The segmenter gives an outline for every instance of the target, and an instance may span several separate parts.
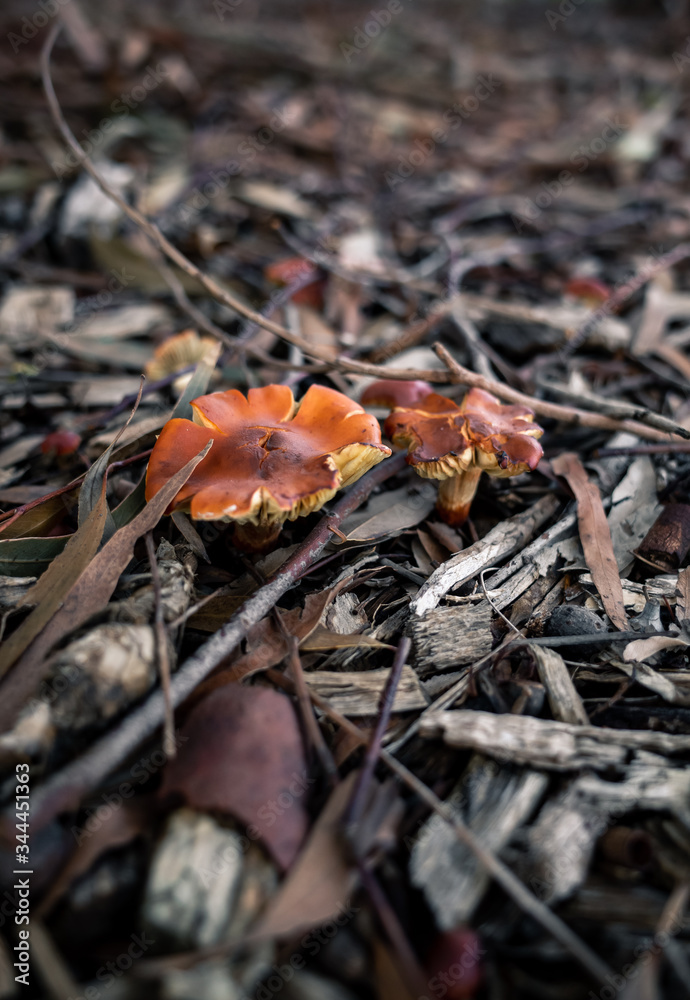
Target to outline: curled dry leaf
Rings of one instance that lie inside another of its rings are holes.
[[[302,853],[250,937],[257,939],[288,936],[349,912],[351,894],[357,883],[356,873],[345,859],[342,846],[342,819],[351,797],[358,772],[353,771],[334,790],[315,823]]]
[[[298,722],[290,700],[286,696],[268,688],[246,687],[231,683],[217,689],[194,706],[181,730],[181,737],[186,737],[184,751],[168,764],[164,773],[161,795],[166,798],[177,793],[193,808],[232,815],[246,825],[249,838],[261,839],[282,869],[287,869],[292,864],[307,831],[306,801],[312,780],[308,775]]]
[[[664,507],[637,550],[636,554],[649,563],[658,566],[660,571],[674,572],[684,560],[690,549],[690,504],[674,503]]]
[[[276,665],[282,661],[289,651],[285,635],[271,616],[265,618],[248,632],[246,640],[246,652],[234,661],[228,673],[223,675],[225,684],[229,680],[238,681],[260,671]],[[297,608],[280,613],[286,633],[303,641],[315,630],[325,609],[332,600],[337,588],[325,592],[311,594],[306,597],[304,609]]]
[[[625,630],[629,627],[625,610],[623,590],[614,553],[610,530],[598,488],[589,478],[577,455],[573,453],[565,453],[552,460],[552,467],[555,473],[566,479],[576,498],[578,515],[578,526],[585,559],[606,611],[613,624],[619,629]]]

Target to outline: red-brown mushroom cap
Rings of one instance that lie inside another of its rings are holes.
[[[471,389],[460,407],[445,397],[432,392],[412,406],[395,408],[385,421],[384,430],[394,443],[408,447],[407,460],[421,477],[441,480],[437,505],[438,512],[447,523],[459,525],[466,521],[482,470],[493,476],[508,477],[535,468],[543,452],[535,437],[542,435],[542,429],[532,421],[533,413],[524,407],[503,404],[491,394],[479,389]]]
[[[206,395],[193,401],[194,421],[176,418],[165,424],[152,453],[147,472],[146,489],[147,501],[212,438],[214,444],[167,510],[188,509],[194,519],[223,520],[271,526],[321,508],[341,487],[348,486],[391,452],[382,443],[377,421],[357,404],[339,392],[320,386],[311,386],[298,407],[288,386],[271,385],[249,391],[246,397],[236,390]]]
[[[543,434],[543,429],[533,421],[534,414],[524,406],[503,404],[493,395],[479,388],[473,388],[468,393],[461,406],[466,419],[465,434],[475,448],[475,464],[492,476],[507,477],[535,469],[543,454],[543,449],[535,439]]]
[[[466,418],[460,407],[451,400],[439,394],[431,392],[413,406],[394,409],[385,421],[384,428],[386,435],[397,445],[409,447],[407,460],[423,478],[445,479],[469,468],[473,462],[474,451],[465,433]]]
[[[402,407],[414,407],[434,391],[429,383],[419,380],[404,380],[382,379],[373,382],[366,388],[361,397],[360,402],[364,405],[387,407],[391,409]]]

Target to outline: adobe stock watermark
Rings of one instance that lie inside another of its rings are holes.
[[[155,943],[155,939],[149,937],[143,932],[139,934],[130,934],[130,945],[116,959],[105,962],[97,971],[94,978],[99,982],[99,986],[88,986],[79,997],[70,997],[69,1000],[99,1000],[105,991],[109,989],[114,983],[130,969],[136,960],[141,958]]]
[[[140,758],[131,768],[129,774],[132,781],[124,781],[119,784],[116,790],[109,792],[105,792],[101,795],[102,803],[90,811],[82,827],[72,826],[70,831],[79,845],[98,831],[114,812],[122,806],[125,799],[134,797],[136,790],[133,780],[139,785],[143,785],[164,766],[168,759],[168,755],[162,748],[155,751],[149,756]],[[190,738],[176,732],[174,736],[174,744],[177,749]]]
[[[446,127],[436,127],[426,138],[415,140],[414,149],[406,156],[401,156],[396,171],[387,171],[384,176],[388,185],[391,190],[411,177],[416,171],[435,151],[438,145],[444,144],[452,132],[457,130],[462,124],[464,119],[468,118],[503,84],[491,74],[487,76],[481,74],[477,76],[477,83],[472,94],[448,108],[442,117]]]
[[[344,903],[339,903],[335,916],[307,934],[300,940],[300,946],[311,958],[316,957],[323,946],[335,937],[339,929],[351,921],[361,908],[352,905],[349,899]],[[298,951],[290,956],[289,960],[281,965],[274,964],[271,968],[273,974],[267,977],[265,983],[259,985],[250,997],[245,994],[241,995],[240,1000],[273,1000],[293,978],[296,971],[300,971],[307,966],[307,959]]]
[[[440,1000],[448,995],[449,990],[460,985],[469,971],[476,977],[476,968],[482,958],[488,953],[481,945],[478,939],[474,938],[471,944],[466,945],[460,961],[449,965],[445,970],[440,971],[429,979],[427,987],[436,999]],[[418,1000],[432,1000],[427,995],[419,996]],[[457,995],[459,991],[455,990],[453,995]]]
[[[275,110],[269,122],[240,142],[237,148],[237,156],[227,160],[218,170],[212,170],[210,174],[211,180],[196,186],[189,196],[170,213],[171,221],[189,228],[196,215],[210,204],[234,177],[241,175],[246,166],[250,163],[273,142],[277,134],[281,133],[289,123],[291,117],[287,111]]]
[[[369,13],[369,19],[365,21],[363,25],[355,28],[353,36],[350,42],[341,42],[340,49],[347,63],[369,47],[372,41],[378,37],[384,29],[390,25],[394,17],[400,14],[404,8],[403,0],[389,0],[384,8],[378,10],[372,9]],[[405,0],[409,4],[413,0]]]
[[[558,25],[566,21],[575,11],[580,6],[584,4],[587,0],[562,0],[557,11],[549,9],[545,12],[547,22],[554,32]]]
[[[665,949],[672,938],[688,927],[689,920],[675,917],[670,923],[668,931],[659,931],[644,943],[637,945],[632,953],[634,961],[623,966],[619,973],[611,973],[606,976],[606,983],[597,993],[590,991],[587,1000],[613,1000],[632,980],[636,979],[642,969]]]
[[[140,83],[113,100],[110,106],[111,116],[102,119],[94,129],[82,129],[83,139],[77,141],[84,155],[90,156],[102,145],[110,131],[132,113],[165,79],[168,74],[168,68],[160,61],[156,67],[148,66]],[[73,152],[68,152],[59,160],[52,163],[53,170],[59,178],[79,165],[82,160]]]
[[[255,824],[249,824],[246,828],[246,835],[239,835],[224,847],[222,851],[216,853],[210,868],[200,868],[195,870],[205,889],[230,867],[234,867],[238,858],[243,856],[249,849],[252,842],[259,840],[262,836],[262,831]],[[275,799],[271,799],[257,809],[256,816],[262,823],[264,828],[271,828],[316,782],[316,778],[310,778],[305,768],[301,774],[294,772],[291,776],[292,780],[289,786],[278,794]]]
[[[7,39],[16,55],[22,46],[28,44],[49,21],[59,13],[60,9],[68,4],[71,0],[39,0],[38,6],[40,9],[35,11],[31,17],[27,16],[22,17],[20,33],[8,32]]]
[[[521,233],[526,224],[534,221],[562,195],[565,189],[575,181],[576,175],[569,170],[562,170],[557,179],[542,182],[540,193],[533,199],[523,199],[524,208],[512,216],[512,220],[518,232]],[[576,166],[579,173],[584,172],[608,147],[619,139],[621,134],[630,127],[616,120],[607,119],[599,136],[595,137],[589,144],[582,144],[570,155],[570,162]]]

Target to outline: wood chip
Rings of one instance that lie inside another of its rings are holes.
[[[450,669],[473,662],[490,652],[492,645],[491,620],[493,611],[487,600],[470,607],[465,606],[433,609],[418,617],[410,617],[405,632],[413,641],[414,666],[422,676]]]
[[[552,713],[558,721],[578,725],[588,725],[589,721],[585,708],[573,682],[563,658],[555,650],[530,644],[529,648],[535,660],[540,679],[546,689]]]
[[[686,753],[690,750],[690,736],[679,736],[647,731],[602,729],[592,726],[581,726],[531,717],[466,710],[435,712],[421,721],[420,734],[427,738],[441,737],[451,746],[476,750],[501,760],[556,771],[564,771],[588,768],[599,771],[623,767],[628,761],[630,750],[644,750],[666,755]]]
[[[435,571],[409,606],[413,614],[420,616],[435,607],[451,589],[472,579],[483,569],[500,561],[525,545],[537,529],[555,513],[559,506],[558,499],[548,494],[527,510],[500,523],[482,539],[449,559]]]
[[[389,669],[352,672],[321,671],[305,674],[305,678],[310,689],[325,699],[341,714],[349,716],[375,716],[378,711],[380,698],[390,673]],[[392,712],[403,712],[425,709],[429,703],[414,672],[410,666],[404,666],[396,693]]]

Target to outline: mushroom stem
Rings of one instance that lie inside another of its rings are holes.
[[[482,470],[473,467],[450,478],[441,481],[436,505],[438,513],[445,523],[455,526],[463,524],[467,519],[472,501],[475,495]]]
[[[234,523],[233,543],[238,550],[257,553],[266,551],[272,548],[280,533],[283,523],[281,521],[257,525],[250,522],[240,523]]]

